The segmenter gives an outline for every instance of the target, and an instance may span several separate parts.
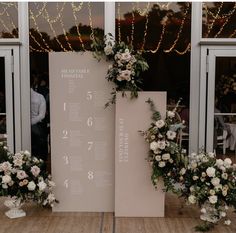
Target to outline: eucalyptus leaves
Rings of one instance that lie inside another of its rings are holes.
[[[116,42],[112,35],[110,33],[104,37],[104,41],[100,41],[96,40],[93,42],[92,47],[94,50],[94,55],[99,61],[103,55],[107,60],[112,62],[107,72],[106,79],[114,83],[115,85],[112,92],[112,98],[106,103],[106,107],[116,102],[116,94],[118,91],[122,92],[122,96],[126,96],[125,91],[130,91],[130,98],[132,99],[138,97],[138,91],[142,91],[140,87],[142,80],[140,76],[142,72],[146,71],[148,68],[148,64],[142,56],[141,52],[135,51],[129,46],[122,42],[120,43]]]
[[[179,196],[184,198],[188,204],[198,205],[200,208],[200,218],[204,223],[195,227],[195,230],[200,231],[207,231],[214,227],[218,222],[223,221],[225,225],[229,225],[231,222],[227,217],[227,212],[230,206],[236,209],[236,164],[232,164],[232,162],[229,158],[217,160],[214,153],[193,153],[188,156],[183,149],[179,146],[177,142],[179,131],[184,125],[175,121],[175,114],[176,108],[172,111],[168,111],[165,120],[161,119],[161,115],[155,108],[153,101],[149,99],[148,102],[153,113],[152,118],[153,122],[151,124],[150,128],[142,133],[150,148],[149,153],[148,160],[152,168],[152,172],[151,179],[155,187],[157,187],[157,182],[160,177],[164,180],[165,191],[171,191]]]

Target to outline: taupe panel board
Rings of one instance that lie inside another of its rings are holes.
[[[109,64],[102,60],[99,62],[94,58],[91,52],[78,53],[74,52],[58,52],[54,53],[49,53],[50,104],[51,126],[51,152],[52,174],[57,186],[55,190],[56,197],[59,199],[60,203],[53,208],[54,211],[78,211],[99,212],[114,211],[114,179],[115,117],[114,106],[105,109],[104,105],[109,98],[112,87],[105,79],[106,74]]]
[[[138,99],[130,100],[126,98],[122,98],[120,92],[117,97],[116,110],[116,128],[115,151],[115,216],[120,217],[164,217],[164,207],[165,195],[162,190],[163,185],[160,181],[159,185],[159,189],[155,190],[151,182],[151,168],[146,159],[148,155],[149,147],[148,145],[138,131],[139,130],[146,130],[150,125],[152,112],[149,109],[149,105],[145,102],[148,98],[152,99],[163,117],[165,116],[166,110],[166,92],[140,92]]]

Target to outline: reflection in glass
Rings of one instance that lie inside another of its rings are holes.
[[[6,113],[5,90],[5,61],[3,57],[0,57],[0,142],[6,140]]]
[[[202,8],[202,37],[205,38],[235,38],[236,36],[236,27],[235,23],[236,19],[236,2],[231,1],[233,2],[207,2],[203,3]]]
[[[18,3],[16,2],[0,2],[0,38],[18,38]]]
[[[226,154],[228,148],[228,152],[236,149],[236,57],[216,57],[216,65],[215,88],[215,100],[214,123],[214,149],[222,148],[222,151],[217,150],[219,154]]]
[[[189,122],[189,92],[190,70],[190,51],[191,21],[191,3],[187,2],[159,2],[155,3],[141,2],[118,2],[116,5],[116,40],[126,42],[136,49],[144,51],[144,55],[148,62],[149,66],[149,70],[143,74],[144,81],[142,89],[146,91],[167,91],[168,99],[168,108],[172,110],[180,97],[184,98],[178,111],[180,116],[186,122],[186,126],[182,143],[186,148],[188,144]]]

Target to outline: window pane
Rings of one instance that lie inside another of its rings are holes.
[[[149,70],[143,74],[144,79],[143,90],[148,91],[167,91],[168,103],[169,109],[173,108],[180,97],[183,98],[179,111],[181,118],[186,121],[185,134],[188,134],[189,110],[189,94],[190,72],[190,58],[191,18],[191,3],[165,2],[156,3],[138,2],[124,2],[120,3],[116,3],[116,39],[119,41],[124,41],[131,44],[136,49],[143,50],[149,65]],[[185,139],[189,138],[186,135]],[[184,143],[188,144],[186,140]]]
[[[29,5],[30,31],[30,48],[31,52],[67,51],[90,50],[91,38],[94,35],[102,37],[104,32],[104,4],[96,2],[91,3],[87,2],[31,2]]]
[[[18,4],[15,2],[0,2],[0,38],[18,38]]]
[[[202,37],[205,38],[236,38],[236,2],[205,2],[202,6]]]

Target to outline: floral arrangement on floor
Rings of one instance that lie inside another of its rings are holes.
[[[113,82],[115,85],[115,89],[114,87],[112,93],[112,98],[106,103],[105,107],[116,102],[116,94],[118,91],[122,92],[122,96],[126,96],[125,92],[130,90],[130,97],[131,99],[139,97],[137,92],[141,90],[140,85],[142,81],[140,74],[145,71],[149,68],[148,64],[142,56],[141,52],[134,51],[131,46],[126,45],[124,42],[119,43],[115,41],[114,37],[110,33],[105,36],[103,41],[99,40],[95,40],[91,46],[94,51],[94,55],[99,61],[102,57],[106,57],[107,60],[112,62],[108,69],[106,77],[107,80]]]
[[[1,142],[0,145],[0,196],[6,196],[14,198],[19,200],[22,202],[33,201],[43,206],[51,206],[58,202],[55,197],[53,193],[53,188],[55,185],[50,176],[46,172],[42,170],[44,163],[41,159],[38,159],[30,154],[28,151],[22,151],[18,153],[14,154],[9,152],[6,146]]]
[[[231,221],[227,217],[227,212],[230,206],[236,209],[236,164],[232,164],[232,162],[229,158],[217,160],[214,153],[193,153],[188,156],[185,150],[182,149],[177,142],[180,128],[184,127],[182,123],[176,123],[175,120],[176,108],[172,111],[168,111],[165,119],[161,119],[161,115],[155,108],[153,101],[149,99],[147,102],[150,104],[151,110],[153,112],[152,119],[153,121],[149,129],[145,131],[141,131],[145,139],[149,144],[150,148],[148,158],[148,160],[152,168],[151,180],[156,188],[158,184],[158,179],[162,178],[164,182],[165,191],[171,191],[186,200],[186,204],[198,205],[200,208],[200,218],[203,222],[202,224],[195,227],[195,230],[200,231],[207,231],[213,228],[218,223],[223,220],[225,225],[230,225]]]

